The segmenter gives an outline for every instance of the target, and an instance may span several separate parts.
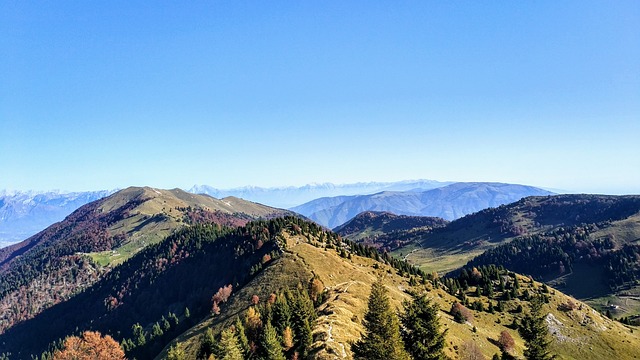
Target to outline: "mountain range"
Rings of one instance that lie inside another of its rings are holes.
[[[445,334],[444,355],[451,358],[466,358],[472,343],[475,356],[491,357],[501,351],[499,340],[506,331],[513,340],[509,350],[519,358],[527,345],[517,329],[528,315],[529,304],[535,296],[544,297],[543,314],[551,352],[567,359],[632,359],[640,345],[639,329],[612,320],[585,304],[529,278],[495,266],[478,265],[465,287],[460,286],[466,277],[442,277],[422,271],[399,258],[349,240],[293,213],[233,198],[216,199],[175,190],[128,188],[86,205],[30,239],[0,251],[0,355],[10,359],[48,358],[64,345],[62,339],[92,331],[111,336],[130,359],[191,359],[223,356],[231,335],[237,344],[245,343],[243,358],[265,357],[275,351],[282,358],[353,359],[352,345],[364,334],[372,284],[381,280],[393,309],[402,312],[404,301],[409,301],[412,293],[425,294],[436,307],[436,318]],[[537,214],[516,227],[556,228],[584,221],[627,219],[634,208],[634,200],[603,199],[596,208],[587,200],[553,196],[525,198],[516,205],[494,208],[451,222],[436,218],[420,219],[388,214],[365,214],[344,227],[355,234],[368,220],[383,232],[403,231],[403,224],[414,226],[429,235],[471,226],[472,234],[507,233],[510,219],[496,223],[483,221],[507,218],[499,214]],[[461,237],[449,246],[465,250],[467,246]],[[464,308],[464,320],[458,319],[454,309]],[[557,211],[535,210],[538,203]],[[432,242],[426,238],[413,246],[427,246]],[[505,242],[506,237],[497,239],[494,248]],[[470,222],[479,215],[477,227]]]
[[[85,204],[109,195],[115,190],[64,193],[60,192],[0,192],[0,248],[27,238],[54,223],[62,220],[73,211]]]
[[[291,208],[291,210],[306,216],[322,225],[332,228],[345,223],[363,211],[385,211],[400,215],[427,216],[438,217],[448,220],[453,220],[489,207],[495,207],[516,201],[528,196],[551,195],[549,191],[534,187],[514,184],[471,182],[473,183],[456,183],[425,191],[419,190],[399,192],[395,191],[386,191],[368,195],[345,196],[322,198]]]
[[[0,248],[28,238],[52,224],[61,220],[80,206],[113,193],[115,189],[98,191],[66,193],[57,191],[53,192],[10,192],[0,191]],[[452,183],[430,180],[409,180],[394,182],[372,182],[336,185],[330,183],[305,185],[300,187],[276,187],[272,188],[252,187],[245,187],[230,189],[218,189],[208,186],[194,186],[188,191],[197,194],[206,194],[216,198],[235,197],[279,208],[290,208],[315,199],[337,196],[368,195],[384,191],[405,192],[419,192],[442,187]],[[321,202],[324,207],[336,205],[341,198],[337,198],[333,201],[325,200]],[[328,215],[318,216],[318,221],[327,226],[321,219]],[[359,211],[353,210],[348,213],[354,215]],[[492,201],[486,201],[487,206],[491,206]],[[349,219],[340,218],[342,222]],[[305,207],[301,210],[306,214]],[[476,207],[483,206],[481,202]]]
[[[324,183],[320,184],[310,184],[299,187],[272,187],[268,188],[251,186],[228,189],[219,189],[205,185],[196,185],[187,191],[194,193],[208,195],[218,198],[233,196],[279,208],[291,208],[318,198],[337,196],[358,195],[372,194],[384,191],[416,191],[433,189],[451,184],[451,182],[443,182],[432,180],[406,180],[394,182],[366,182],[343,184]]]

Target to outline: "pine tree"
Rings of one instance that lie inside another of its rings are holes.
[[[214,334],[211,328],[207,328],[201,342],[200,347],[199,353],[202,357],[206,358],[211,354],[216,353],[218,349],[218,345]]]
[[[169,331],[171,329],[171,325],[167,319],[163,316],[162,317],[161,321],[162,323],[162,327],[165,332]]]
[[[285,355],[284,357],[283,349],[278,338],[275,328],[271,324],[270,322],[267,322],[263,329],[262,339],[261,344],[265,355],[264,360],[286,360]]]
[[[169,349],[167,355],[167,360],[185,360],[186,356],[183,349],[178,344],[174,345],[172,345]]]
[[[161,336],[163,335],[163,331],[159,323],[157,322],[153,324],[152,331],[152,338],[156,338]]]
[[[365,335],[358,341],[352,345],[352,349],[355,359],[378,360],[392,360],[409,359],[408,353],[404,350],[404,346],[400,334],[398,318],[391,307],[387,293],[381,277],[372,285],[371,294],[369,298],[367,311],[364,318]]]
[[[133,336],[135,340],[135,344],[138,346],[144,346],[146,343],[146,333],[142,327],[139,323],[137,323],[132,326]]]
[[[542,311],[542,307],[544,303],[542,296],[535,296],[530,303],[530,311],[523,319],[518,329],[522,338],[525,340],[526,347],[524,353],[525,358],[529,360],[548,360],[556,358],[549,351],[549,346],[551,342],[548,337],[548,329],[545,320],[545,316]]]
[[[291,314],[296,314],[291,319],[295,342],[297,346],[296,350],[302,355],[306,355],[306,352],[313,342],[312,335],[311,324],[315,318],[315,311],[313,304],[306,291],[302,289],[286,295],[290,297],[289,301]]]
[[[281,333],[287,327],[291,326],[291,310],[287,300],[283,293],[277,297],[275,304],[273,306],[273,324],[277,331]]]
[[[445,345],[445,338],[446,330],[441,333],[438,317],[439,308],[437,304],[433,303],[424,295],[420,296],[414,294],[412,301],[404,303],[404,312],[401,316],[401,321],[403,325],[401,332],[406,348],[415,360],[430,359],[428,360],[445,359],[443,349]]]
[[[238,339],[238,343],[242,352],[245,356],[249,353],[250,347],[249,349],[249,344],[245,331],[245,329],[241,320],[238,316],[234,324],[235,330],[235,334]]]
[[[221,360],[243,360],[243,354],[241,349],[237,338],[232,329],[226,329],[222,331],[220,340],[218,346],[218,353]]]

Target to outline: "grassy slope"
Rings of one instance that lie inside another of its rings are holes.
[[[411,254],[406,259],[426,271],[434,271],[445,273],[460,267],[472,258],[488,249],[510,241],[518,235],[503,226],[512,229],[519,229],[521,234],[533,234],[551,230],[555,227],[613,220],[610,226],[592,234],[592,238],[610,237],[620,244],[640,241],[640,215],[637,203],[640,199],[636,196],[617,197],[613,196],[578,195],[561,195],[544,197],[529,197],[515,203],[506,205],[493,209],[487,209],[452,222],[447,227],[433,231],[417,232],[413,243],[394,251],[395,256]]]
[[[392,251],[394,256],[403,258],[425,271],[430,272],[446,273],[459,268],[489,248],[512,240],[515,237],[505,237],[497,242],[482,242],[475,246],[452,246],[460,243],[464,238],[477,239],[480,226],[475,224],[476,228],[461,229],[438,238],[434,235],[427,236],[420,245],[414,243],[402,248]],[[615,318],[626,316],[640,314],[640,286],[635,286],[613,293],[609,289],[603,281],[603,268],[584,264],[575,264],[573,272],[549,282],[553,286],[584,301],[593,307],[601,311],[610,310]],[[631,243],[638,243],[640,239],[640,213],[625,219],[611,222],[611,225],[590,235],[590,239],[607,238],[614,239],[618,244]],[[548,230],[550,226],[538,227],[520,213],[517,213],[517,222],[522,225],[527,224],[529,233],[535,233]],[[485,239],[491,235],[486,235]]]
[[[299,282],[306,283],[313,273],[322,281],[328,293],[327,300],[318,308],[320,315],[313,329],[315,343],[312,355],[316,359],[352,358],[349,343],[358,339],[363,328],[361,324],[366,308],[371,284],[379,274],[383,274],[393,304],[398,307],[408,297],[403,290],[410,288],[407,279],[396,275],[395,271],[386,265],[374,268],[375,260],[355,256],[350,260],[339,257],[334,250],[325,250],[309,245],[307,239],[300,237],[288,237],[288,252],[272,266],[268,268],[234,296],[232,301],[224,307],[221,316],[209,318],[180,336],[177,340],[187,350],[188,358],[194,358],[198,346],[199,336],[209,326],[218,326],[231,320],[248,308],[250,296],[255,293],[263,297],[287,285],[293,286]],[[584,304],[582,309],[566,313],[559,311],[558,306],[570,298],[553,289],[550,303],[544,309],[554,316],[549,322],[555,333],[552,349],[564,359],[602,359],[607,358],[634,359],[640,346],[639,332],[604,317]],[[446,354],[453,358],[459,358],[459,350],[465,341],[474,340],[488,358],[500,351],[494,343],[503,329],[509,331],[516,341],[516,352],[521,356],[525,345],[517,332],[504,326],[513,322],[514,314],[508,312],[491,314],[484,312],[474,312],[473,325],[456,323],[448,312],[455,298],[440,289],[432,289],[429,284],[429,296],[441,307],[440,320],[443,328],[448,329]],[[534,286],[539,287],[540,283],[528,284],[525,278],[521,278],[522,290]],[[506,308],[515,308],[517,302],[509,302]],[[165,358],[165,351],[157,359]],[[477,332],[472,331],[474,324],[477,328]]]
[[[149,244],[156,243],[163,239],[176,229],[185,225],[183,221],[185,213],[182,209],[189,207],[203,209],[209,211],[218,211],[228,214],[242,213],[247,215],[251,218],[265,218],[278,214],[292,214],[288,211],[277,209],[232,197],[221,199],[216,199],[206,195],[191,194],[179,189],[167,190],[156,189],[147,187],[142,188],[132,187],[121,191],[105,199],[98,210],[105,212],[110,212],[121,207],[132,201],[143,201],[129,212],[129,216],[113,224],[109,229],[112,234],[127,234],[127,240],[116,249],[90,254],[93,260],[102,265],[116,265],[123,262]]]

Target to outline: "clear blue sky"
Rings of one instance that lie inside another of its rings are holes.
[[[285,2],[205,1],[201,2],[61,1],[52,2],[0,1],[0,188],[88,190],[143,185],[167,188],[206,184],[218,187],[300,185],[312,182],[384,181],[422,178],[439,180],[512,182],[584,192],[640,193],[640,1],[289,1]]]

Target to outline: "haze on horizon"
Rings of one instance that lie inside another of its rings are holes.
[[[218,1],[189,4],[163,3],[48,3],[0,1],[0,189],[25,190],[61,189],[75,191],[122,188],[135,185],[185,189],[199,183],[226,189],[248,185],[268,187],[330,182],[335,183],[429,179],[444,181],[497,181],[579,192],[619,194],[640,194],[640,1],[501,2],[497,3],[399,1],[387,3],[350,2],[248,3]]]

